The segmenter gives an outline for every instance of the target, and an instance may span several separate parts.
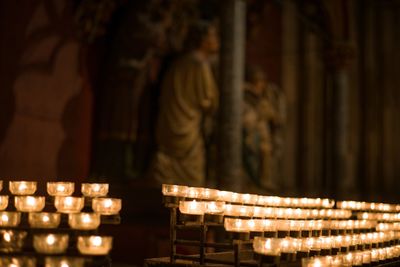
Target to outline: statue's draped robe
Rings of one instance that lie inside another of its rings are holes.
[[[203,185],[205,180],[206,166],[205,162],[204,127],[203,123],[207,116],[211,116],[217,105],[218,101],[218,94],[217,89],[210,65],[207,61],[200,60],[193,54],[188,54],[174,62],[164,78],[161,90],[159,115],[157,125],[156,137],[158,145],[158,149],[153,164],[153,174],[158,181],[162,183],[169,183],[193,185]]]

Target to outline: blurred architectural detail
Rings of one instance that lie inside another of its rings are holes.
[[[243,167],[247,176],[256,184],[270,191],[278,190],[278,181],[282,179],[283,139],[283,130],[286,110],[284,97],[280,89],[276,85],[269,83],[265,73],[260,69],[256,67],[249,67],[246,71],[246,81],[244,93],[243,120]]]
[[[218,164],[217,169],[218,183],[221,188],[232,190],[239,190],[243,187],[241,133],[242,94],[244,75],[245,44],[246,24],[246,3],[242,0],[235,0],[231,1],[221,1],[221,45],[220,68],[220,101],[218,125],[218,144],[217,142]]]

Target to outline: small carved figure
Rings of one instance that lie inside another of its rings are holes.
[[[284,114],[281,103],[282,100],[277,87],[268,83],[264,73],[261,69],[253,67],[246,70],[246,79],[244,95],[243,116],[243,163],[245,174],[258,185],[270,190],[275,190],[277,186],[278,172],[278,163],[281,158],[281,136],[277,134],[277,129],[282,125]]]

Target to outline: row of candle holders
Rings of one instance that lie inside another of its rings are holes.
[[[252,259],[246,259],[245,266],[359,266],[359,259],[362,254],[365,259],[363,264],[379,265],[386,261],[399,260],[400,252],[400,222],[400,214],[394,213],[400,211],[400,205],[377,203],[346,201],[337,202],[335,207],[335,201],[330,199],[316,198],[287,198],[275,196],[263,196],[252,194],[245,194],[214,189],[176,185],[163,185],[162,189],[164,205],[170,209],[171,257],[171,262],[181,259],[191,259],[203,264],[207,263],[206,247],[228,249],[227,253],[233,253],[233,258],[229,261],[212,257],[209,261],[214,263],[218,262],[242,267],[240,247],[245,248],[247,244],[251,244],[254,255]],[[222,228],[228,238],[222,243],[205,241],[206,233],[215,227]],[[182,238],[177,239],[177,231],[186,230],[191,231],[191,229],[201,229],[200,240],[186,240]],[[199,255],[181,255],[176,252],[177,245],[199,246]],[[386,256],[377,262],[375,255],[386,252]],[[297,265],[286,265],[295,261]],[[292,257],[287,256],[292,253]]]
[[[81,257],[77,257],[55,256],[46,256],[44,259],[44,267],[67,267],[69,266],[74,267],[84,267],[86,262],[85,258]],[[15,267],[13,266],[33,267],[37,267],[37,258],[30,256],[2,256],[0,259],[0,266]]]
[[[64,254],[67,250],[70,243],[69,235],[64,233],[59,233],[55,234],[51,233],[42,233],[38,234],[33,234],[33,239],[32,244],[35,252],[42,254]],[[112,236],[105,236],[92,235],[88,236],[77,236],[76,247],[81,255],[107,255],[111,249],[112,243]],[[26,241],[28,235],[28,231],[14,230],[0,230],[0,251],[4,253],[11,253],[20,252],[25,248],[29,248],[29,247]]]
[[[99,226],[104,223],[119,223],[119,214],[122,204],[121,199],[108,197],[109,185],[105,183],[82,183],[80,192],[83,196],[72,196],[75,192],[75,182],[47,182],[47,196],[33,196],[37,190],[37,181],[9,181],[8,186],[9,195],[0,195],[0,266],[32,266],[61,267],[100,266],[110,266],[109,253],[112,247],[113,237],[99,234]],[[0,190],[3,190],[3,182],[0,180]]]
[[[400,237],[400,233],[396,232],[373,232],[375,233],[362,234],[342,235],[330,237],[326,236],[318,237],[292,238],[294,237],[277,238],[255,237],[253,243],[253,248],[256,253],[269,256],[280,256],[285,253],[295,254],[298,253],[302,253],[302,257],[321,255],[333,255],[339,252],[360,251],[371,248],[379,248],[391,245],[397,245]]]
[[[9,181],[9,192],[13,195],[33,195],[37,190],[37,181]],[[47,193],[51,196],[71,196],[75,191],[75,182],[63,182],[47,182]],[[83,196],[88,197],[102,197],[107,195],[109,190],[109,183],[81,183],[81,192]],[[4,181],[0,180],[0,192],[3,188],[3,182]]]
[[[224,227],[226,231],[231,232],[277,232],[281,231],[290,232],[312,232],[312,231],[320,233],[319,235],[337,235],[342,233],[367,232],[375,231],[376,227],[378,226],[377,222],[373,221],[347,220],[294,220],[252,219],[230,218],[224,218]],[[386,230],[391,230],[388,226]],[[383,228],[383,225],[379,226]]]
[[[398,262],[400,257],[400,245],[396,245],[388,247],[373,249],[366,250],[353,252],[343,253],[333,256],[325,256],[305,258],[302,259],[302,266],[307,267],[334,267],[357,266],[398,266]]]
[[[333,219],[346,219],[351,217],[353,213],[349,210],[331,209],[323,209],[283,208],[269,207],[255,206],[231,204],[227,204],[222,201],[201,201],[195,200],[187,201],[179,200],[179,211],[184,214],[201,215],[208,214],[230,216],[252,217],[263,218],[273,218],[296,219],[316,219],[320,218]]]
[[[198,187],[191,187],[180,185],[162,184],[162,192],[164,196],[169,196],[177,198],[183,198],[203,200],[208,200],[221,201],[229,203],[238,203],[252,205],[282,207],[292,207],[315,208],[332,208],[335,203],[333,200],[325,198],[326,199],[318,198],[286,198],[275,196],[265,196],[253,194],[241,193]]]
[[[45,207],[46,203],[46,197],[42,196],[14,196],[14,206],[17,211],[24,212],[38,212],[42,211]],[[85,202],[85,197],[59,196],[55,196],[53,204],[57,211],[61,213],[75,213],[80,212],[84,208]],[[91,203],[91,207],[94,212],[104,215],[111,215],[118,214],[121,208],[121,199],[100,197],[96,198],[90,199]],[[5,195],[0,195],[0,210],[6,210],[9,205],[9,196]]]

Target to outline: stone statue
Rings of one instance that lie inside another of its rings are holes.
[[[159,182],[200,186],[205,183],[206,161],[204,127],[207,120],[212,116],[216,109],[218,101],[218,93],[216,83],[211,68],[211,60],[219,48],[219,42],[216,27],[210,23],[199,21],[189,28],[185,44],[186,52],[171,64],[164,77],[162,82],[159,107],[159,114],[157,123],[156,134],[158,149],[154,158],[150,174]]]
[[[282,136],[276,131],[282,126],[284,115],[283,108],[281,102],[282,100],[277,87],[267,82],[264,72],[258,68],[255,67],[246,69],[246,80],[244,92],[243,119],[243,165],[245,174],[257,185],[272,191],[277,189],[277,181],[279,178],[279,161],[282,157],[280,156],[281,150]]]

